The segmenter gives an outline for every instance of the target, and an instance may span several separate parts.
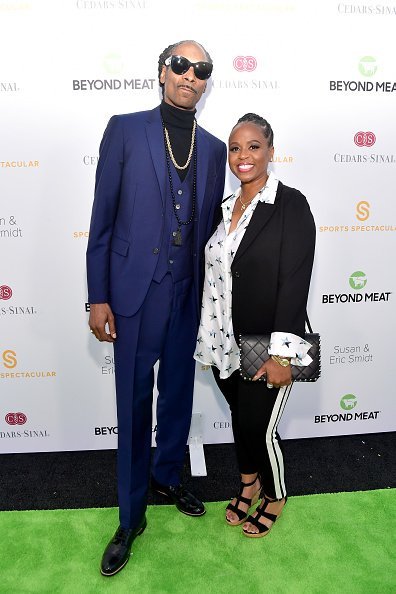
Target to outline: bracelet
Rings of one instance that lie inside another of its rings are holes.
[[[283,367],[287,367],[290,366],[290,360],[287,358],[282,357],[275,355],[271,355],[271,359],[273,360]]]

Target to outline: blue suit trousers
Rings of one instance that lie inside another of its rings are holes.
[[[130,317],[115,315],[117,338],[114,344],[118,427],[118,494],[121,526],[125,528],[135,528],[146,509],[150,469],[152,425],[152,409],[155,363],[159,361],[157,384],[158,390],[156,448],[152,464],[151,472],[157,481],[165,485],[177,485],[180,481],[180,474],[183,467],[191,419],[195,365],[193,354],[196,342],[198,319],[194,296],[194,286],[192,277],[174,283],[170,272],[158,284],[153,280],[143,304],[136,314]]]

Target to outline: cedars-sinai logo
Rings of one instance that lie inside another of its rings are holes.
[[[351,394],[347,394],[342,397],[340,401],[340,405],[343,410],[352,410],[357,404],[357,399],[355,395]]]
[[[357,146],[362,147],[367,146],[365,147],[370,147],[374,145],[376,141],[376,137],[374,133],[371,131],[358,131],[354,136],[354,142]]]
[[[10,287],[6,285],[1,285],[0,288],[0,300],[9,300],[12,296],[13,293],[11,287]]]
[[[26,423],[27,421],[27,417],[24,413],[20,412],[8,412],[5,417],[5,421],[10,425],[22,425]]]
[[[360,59],[358,69],[359,67],[359,72],[364,76],[369,77],[373,76],[377,71],[377,67],[376,60],[374,57],[370,56],[365,56]]]
[[[350,275],[349,280],[349,284],[352,289],[356,290],[360,290],[362,289],[366,286],[367,282],[367,278],[364,272],[360,271],[356,271]]]
[[[255,70],[257,66],[257,61],[255,57],[251,56],[238,56],[234,58],[233,63],[234,68],[239,72],[245,71],[247,72],[251,72]]]

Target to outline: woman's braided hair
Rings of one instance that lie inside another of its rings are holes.
[[[268,145],[270,148],[273,146],[273,142],[274,136],[273,131],[269,122],[260,116],[256,114],[252,113],[247,113],[238,119],[237,123],[234,128],[239,124],[248,122],[253,123],[262,128],[263,135],[268,141]]]

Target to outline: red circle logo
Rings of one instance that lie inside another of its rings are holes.
[[[27,417],[24,413],[18,412],[8,412],[5,417],[5,421],[10,425],[22,425],[26,423],[27,421]]]
[[[255,70],[257,66],[257,61],[255,57],[251,56],[237,56],[233,61],[233,65],[236,70],[240,72],[245,71],[250,72]]]
[[[361,131],[360,131],[355,134],[354,139],[355,144],[360,147],[366,146],[369,147],[373,146],[376,141],[376,137],[374,133],[370,131],[365,132]]]
[[[1,285],[0,288],[0,300],[7,300],[11,298],[12,296],[12,290],[9,286],[5,285]]]

